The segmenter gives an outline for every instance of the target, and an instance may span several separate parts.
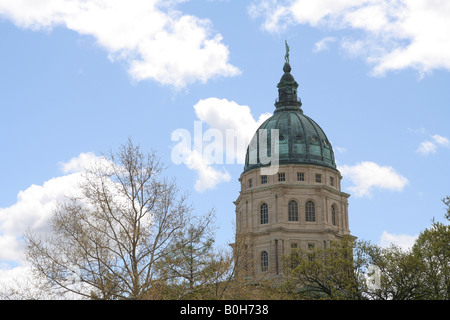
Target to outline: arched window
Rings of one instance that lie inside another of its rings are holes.
[[[331,215],[332,225],[335,226],[336,226],[336,205],[333,204],[331,208]]]
[[[297,201],[294,200],[290,200],[288,204],[288,221],[298,221],[298,205]]]
[[[260,218],[261,224],[267,224],[268,222],[268,205],[265,203],[263,203],[260,208]]]
[[[262,251],[261,254],[261,271],[264,272],[268,271],[269,266],[268,255],[267,251]]]
[[[315,222],[315,206],[314,202],[310,201],[307,201],[305,205],[305,211],[306,221],[311,222]]]

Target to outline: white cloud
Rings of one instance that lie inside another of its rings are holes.
[[[203,192],[209,189],[214,189],[218,183],[230,181],[231,177],[225,169],[219,170],[210,165],[204,157],[194,150],[190,152],[188,159],[186,164],[188,168],[197,172],[198,176],[194,186],[195,190],[199,192]]]
[[[265,113],[261,115],[256,120],[252,115],[249,107],[245,105],[240,105],[233,101],[213,97],[200,100],[194,105],[195,112],[201,124],[206,123],[208,128],[201,127],[200,137],[196,136],[196,132],[192,135],[187,129],[181,129],[183,134],[190,135],[186,144],[181,146],[177,145],[173,150],[182,153],[184,157],[183,161],[189,169],[197,171],[198,177],[195,184],[195,189],[200,192],[214,188],[218,183],[229,181],[231,177],[223,164],[244,164],[246,150],[247,146],[257,129],[271,114]],[[178,153],[175,157],[178,164],[181,163]],[[178,138],[178,135],[174,134],[174,140]],[[195,147],[201,144],[201,149]],[[201,140],[192,142],[192,139],[197,140]],[[217,150],[217,154],[212,154]],[[214,152],[210,152],[212,148]]]
[[[439,145],[446,147],[450,146],[450,140],[448,138],[441,136],[437,134],[436,134],[432,136],[433,140]]]
[[[428,140],[421,142],[417,150],[415,151],[423,155],[428,155],[432,153],[436,153],[439,146],[440,147],[450,147],[450,140],[447,138],[437,134],[436,134],[432,136],[431,137],[433,141]]]
[[[63,164],[63,168],[70,169],[73,173],[50,179],[41,185],[32,185],[25,190],[19,192],[16,203],[6,208],[0,208],[0,278],[6,277],[7,274],[13,274],[17,273],[19,269],[15,270],[8,267],[10,263],[19,267],[23,270],[24,263],[23,258],[23,243],[22,238],[25,231],[30,230],[36,233],[46,233],[50,232],[49,225],[49,220],[51,217],[57,201],[63,201],[66,197],[71,195],[76,196],[80,193],[79,184],[82,178],[81,170],[90,166],[95,158],[91,153],[85,154],[81,153],[78,157],[71,159],[68,163]],[[73,164],[78,163],[78,172]]]
[[[32,185],[25,190],[19,192],[16,203],[10,207],[4,208],[0,208],[0,260],[13,261],[19,261],[21,258],[19,249],[23,244],[20,240],[24,231],[30,229],[36,232],[48,232],[48,222],[52,214],[54,207],[56,201],[63,200],[67,195],[72,194],[77,190],[80,179],[80,173],[74,173],[69,175],[53,178],[45,182],[42,186],[36,185]]]
[[[380,241],[380,246],[385,248],[390,246],[394,244],[404,250],[408,250],[411,249],[415,242],[418,236],[413,236],[406,234],[391,234],[386,231],[383,231]]]
[[[347,189],[357,197],[371,196],[374,189],[384,189],[392,191],[401,191],[408,183],[408,179],[399,174],[391,166],[381,166],[373,162],[365,161],[352,166],[345,165],[337,167],[345,179],[348,179],[354,184]]]
[[[339,153],[345,153],[347,150],[345,147],[335,146],[334,145],[334,149]]]
[[[235,156],[238,163],[244,163],[244,159],[247,147],[248,144],[258,128],[265,120],[269,118],[272,114],[268,113],[261,114],[256,120],[251,113],[250,107],[245,105],[240,105],[234,101],[212,97],[213,98],[202,99],[194,106],[195,112],[198,118],[206,123],[212,128],[220,130],[225,138],[227,130],[234,132],[234,135],[246,141],[243,145],[243,147],[236,150]]]
[[[16,299],[20,299],[20,297],[15,296],[8,291],[12,291],[16,292],[24,288],[30,279],[30,275],[31,273],[28,266],[18,266],[11,268],[8,264],[4,263],[0,263],[0,300],[6,299],[10,299],[12,300]],[[28,292],[29,296],[26,294],[23,295],[25,299],[28,298],[32,299],[32,294]],[[27,286],[27,291],[32,289]],[[3,295],[8,295],[5,297],[1,296]]]
[[[315,43],[313,50],[313,52],[317,53],[318,52],[324,51],[329,49],[329,44],[336,41],[336,38],[334,37],[326,37]]]
[[[43,1],[27,0],[0,0],[0,16],[5,17],[20,27],[38,30],[62,26],[84,35],[92,36],[108,53],[109,58],[113,61],[125,61],[132,78],[137,81],[149,79],[181,88],[195,81],[205,82],[217,76],[233,76],[240,72],[237,68],[229,63],[229,49],[223,44],[221,35],[213,32],[211,20],[184,14],[176,9],[176,4],[187,0],[170,1],[154,0],[71,0],[47,0]]]
[[[421,154],[426,155],[433,153],[434,153],[437,151],[437,147],[433,142],[429,141],[423,141],[421,143],[416,151]]]
[[[413,133],[420,134],[424,134],[426,133],[426,129],[422,126],[417,129],[409,128],[408,127],[408,131],[412,132]]]
[[[81,172],[87,169],[92,168],[92,166],[99,162],[102,158],[100,158],[93,153],[91,152],[87,152],[89,153],[82,153],[80,154],[76,157],[74,157],[67,162],[62,162],[60,163],[62,171],[65,173],[74,173]]]
[[[341,42],[342,48],[349,51],[352,56],[360,56],[373,66],[373,75],[382,75],[389,71],[410,68],[416,69],[420,72],[421,76],[435,69],[445,69],[450,70],[450,39],[447,34],[450,29],[450,2],[446,0],[396,0],[313,0],[256,0],[248,7],[252,17],[263,17],[262,28],[270,32],[279,32],[297,24],[307,24],[313,27],[326,27],[330,30],[362,30],[363,33],[356,34],[352,37],[344,36]]]

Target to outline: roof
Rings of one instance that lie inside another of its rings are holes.
[[[309,164],[323,166],[336,169],[334,154],[331,144],[324,132],[318,124],[308,116],[304,115],[301,108],[302,104],[297,95],[298,84],[290,72],[291,68],[287,61],[283,68],[284,73],[278,85],[279,96],[275,103],[276,108],[273,115],[262,124],[257,130],[247,150],[245,162],[244,172],[269,164],[266,157],[271,157],[271,146],[275,145],[271,138],[276,136],[276,131],[271,131],[278,128],[279,146],[279,164]],[[264,141],[265,136],[267,140]]]

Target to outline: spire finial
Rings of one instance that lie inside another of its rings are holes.
[[[285,41],[285,49],[286,47],[285,62],[283,68],[284,74],[281,78],[277,86],[278,88],[278,98],[275,103],[276,108],[275,112],[286,110],[291,110],[303,112],[300,108],[302,104],[300,99],[298,98],[297,93],[298,84],[295,80],[291,73],[291,68],[289,60],[289,46],[286,39]]]

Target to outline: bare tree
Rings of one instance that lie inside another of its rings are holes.
[[[27,232],[25,236],[26,244],[26,256],[37,275],[46,279],[51,283],[54,290],[65,293],[72,292],[79,298],[112,299],[140,299],[158,296],[152,292],[166,283],[165,274],[159,267],[160,263],[174,251],[189,245],[189,239],[177,236],[190,225],[193,209],[187,202],[186,195],[179,195],[179,191],[174,181],[170,181],[162,176],[163,168],[160,160],[154,152],[145,155],[129,139],[126,144],[122,145],[117,153],[111,153],[86,171],[81,187],[81,196],[69,198],[65,201],[57,204],[52,221],[52,234],[43,236]],[[198,219],[198,228],[205,228],[211,219]]]

